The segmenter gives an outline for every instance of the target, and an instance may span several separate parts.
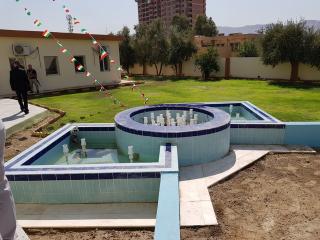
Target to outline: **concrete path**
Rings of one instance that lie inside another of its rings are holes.
[[[49,113],[46,109],[29,104],[29,109],[30,113],[27,115],[20,111],[20,108],[18,103],[17,100],[9,99],[0,99],[0,117],[2,120],[5,126],[7,134],[7,137],[18,131],[19,131],[31,126],[38,121],[43,118]]]
[[[232,146],[232,150],[229,155],[222,159],[213,162],[187,167],[180,167],[180,180],[179,184],[180,194],[180,222],[181,226],[201,226],[216,225],[218,224],[209,193],[208,188],[256,161],[270,152],[279,152],[283,153],[292,152],[314,152],[312,149],[304,147],[290,147],[271,145],[239,145],[235,146]]]
[[[17,204],[16,206],[18,223],[25,228],[82,228],[99,227],[103,228],[114,227],[154,227],[156,220],[157,203],[120,203],[118,204],[72,204],[56,205],[34,204]]]
[[[26,233],[25,232],[20,225],[17,225],[15,236],[15,239],[13,240],[30,240],[30,239]]]

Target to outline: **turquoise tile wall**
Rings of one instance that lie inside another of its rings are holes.
[[[10,182],[15,201],[17,203],[44,203],[51,204],[86,203],[108,203],[131,202],[157,202],[160,183],[160,178],[143,178],[141,179],[112,179],[90,180],[75,180],[43,181],[39,181],[21,182],[23,181]]]
[[[250,144],[254,145],[265,144],[283,144],[284,142],[284,135],[285,131],[284,129],[264,128],[231,128],[231,144]]]
[[[180,239],[180,222],[179,213],[180,209],[179,196],[179,173],[161,173],[161,181],[157,211],[156,219],[155,234],[155,240],[175,240]]]
[[[286,123],[284,142],[286,144],[300,145],[304,145],[312,147],[320,147],[320,122],[293,122],[289,123],[290,122]]]
[[[179,166],[186,166],[194,164],[204,163],[218,159],[224,156],[229,152],[230,144],[230,128],[226,129],[217,133],[199,136],[176,138],[162,138],[136,135],[122,131],[116,128],[116,136],[118,148],[120,148],[122,152],[127,152],[127,148],[130,144],[134,146],[134,151],[139,154],[142,159],[153,159],[158,158],[159,154],[160,145],[164,145],[166,143],[171,143],[177,146],[179,158]]]

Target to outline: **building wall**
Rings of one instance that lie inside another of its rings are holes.
[[[201,72],[198,67],[194,65],[194,59],[191,59],[190,61],[184,62],[182,71],[184,76],[197,77],[201,77]],[[225,60],[224,58],[220,58],[219,60],[220,70],[219,72],[213,74],[214,76],[219,77],[224,77],[224,70],[225,72],[224,65]],[[173,66],[164,66],[162,71],[162,75],[167,76],[174,76],[175,74],[175,70],[171,67]],[[130,73],[136,75],[142,75],[143,73],[143,67],[136,63],[134,67],[130,69]],[[147,75],[156,75],[156,70],[154,66],[152,66],[148,65],[146,71]]]
[[[283,79],[288,80],[290,79],[291,67],[289,63],[281,64],[275,67],[269,66],[264,65],[259,57],[255,58],[251,58],[232,57],[230,60],[230,78],[251,78],[255,79],[259,78],[266,79]],[[306,65],[301,64],[299,74],[301,80],[308,81],[320,81],[320,72],[317,68]],[[193,77],[201,77],[201,73],[199,69],[194,65],[194,59],[191,59],[183,64],[183,75]],[[219,58],[220,70],[218,73],[213,74],[213,76],[220,77],[225,77],[225,66],[226,58]],[[175,75],[175,73],[171,66],[164,66],[162,75],[167,76],[171,76]],[[143,71],[141,66],[137,64],[131,70],[131,74],[141,75]],[[154,66],[147,66],[147,75],[156,75],[156,71]]]
[[[260,36],[257,34],[245,34],[237,33],[235,34],[231,34],[227,36],[223,35],[224,34],[213,37],[199,36],[194,36],[194,41],[197,47],[199,52],[206,52],[208,47],[216,47],[217,50],[220,57],[228,58],[231,57],[237,57],[239,53],[239,48],[241,44],[247,41],[255,41]]]
[[[11,90],[9,82],[10,70],[9,58],[15,58],[12,51],[12,44],[25,44],[30,45],[32,49],[36,50],[38,46],[39,51],[35,51],[31,56],[22,57],[26,65],[31,63],[36,71],[37,71],[39,80],[41,84],[40,91],[49,91],[69,88],[73,88],[89,86],[93,86],[93,83],[91,79],[86,77],[84,73],[76,73],[73,64],[71,64],[67,56],[59,51],[57,44],[52,39],[33,38],[0,37],[0,96],[8,96],[14,94]],[[100,81],[105,84],[120,82],[121,78],[121,74],[117,69],[117,64],[111,64],[111,71],[100,72],[99,57],[92,49],[92,44],[90,40],[82,40],[60,39],[61,43],[75,56],[85,56],[85,68],[89,71]],[[58,56],[59,74],[57,75],[46,75],[44,63],[44,56]],[[112,58],[117,63],[119,63],[119,43],[116,41],[100,41],[101,44],[109,47]]]
[[[168,0],[136,0],[138,7],[139,23],[149,23],[157,18],[161,18],[165,23],[168,27],[171,23],[172,19],[175,15],[182,15],[186,16],[189,20],[191,25],[194,25],[196,20],[199,15],[205,15],[206,11],[206,0],[174,0],[176,1]]]
[[[283,79],[288,80],[290,79],[291,67],[289,63],[281,64],[273,68],[272,66],[267,66],[262,63],[261,58],[250,58],[232,57],[231,60],[230,73],[231,77],[246,78],[258,78],[259,75],[261,79],[262,78],[271,79]],[[299,73],[300,79],[306,81],[310,80],[315,81],[320,81],[320,72],[317,68],[302,64],[301,64],[299,68]]]

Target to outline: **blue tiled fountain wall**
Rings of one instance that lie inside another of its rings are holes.
[[[46,203],[50,204],[87,203],[110,203],[133,202],[157,202],[160,183],[160,173],[140,173],[125,173],[91,174],[54,174],[42,176],[21,175],[19,176],[9,176],[10,182],[14,197],[16,203]]]
[[[116,139],[118,148],[123,152],[127,151],[128,145],[133,145],[135,151],[145,158],[156,155],[160,145],[167,143],[177,146],[180,166],[184,166],[208,162],[222,158],[229,152],[230,144],[230,116],[222,110],[203,106],[201,107],[177,105],[167,105],[162,105],[146,107],[141,107],[127,110],[118,114],[115,118],[116,126]],[[194,113],[198,113],[199,117],[199,124],[188,126],[161,126],[145,125],[142,123],[144,117],[149,116],[152,112],[156,115],[165,114],[166,109],[171,111],[173,117],[177,111],[181,112],[187,110],[188,112],[191,107]]]

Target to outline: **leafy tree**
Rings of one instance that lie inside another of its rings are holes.
[[[149,35],[149,42],[150,46],[149,59],[148,57],[149,64],[154,65],[156,69],[157,76],[161,75],[163,66],[167,63],[168,49],[169,47],[165,30],[165,28],[162,21],[158,19],[158,20],[153,21],[149,26],[148,37]]]
[[[218,61],[218,55],[217,50],[213,47],[209,47],[207,52],[199,55],[197,56],[195,61],[195,65],[198,66],[202,73],[202,78],[203,80],[207,80],[212,72],[217,72],[221,69],[220,68]]]
[[[136,61],[135,60],[135,51],[134,51],[132,38],[130,35],[130,29],[126,26],[117,34],[120,35],[124,38],[122,42],[121,42],[119,46],[120,56],[120,63],[127,72],[129,75],[130,73],[130,67],[133,67]]]
[[[245,42],[241,44],[239,52],[239,56],[242,57],[257,57],[259,56],[258,51],[258,49],[255,41],[245,41]]]
[[[210,37],[215,36],[218,34],[218,30],[215,23],[211,17],[209,18],[206,16],[204,16],[200,15],[199,17],[198,15],[194,28],[194,34],[197,35],[207,36]]]
[[[293,22],[295,21],[288,21],[287,24],[280,22],[276,24],[271,24],[266,27],[264,36],[262,40],[262,57],[264,64],[275,66],[281,63],[289,62],[291,65],[291,73],[290,80],[295,81],[299,79],[299,64],[301,63],[310,65],[320,67],[320,55],[315,56],[314,52],[318,49],[319,36],[319,32],[317,32],[312,28],[307,27],[305,21]]]
[[[182,75],[182,67],[184,61],[188,61],[197,50],[193,42],[192,29],[187,18],[182,16],[175,16],[172,21],[169,37],[169,45],[168,64],[172,65],[175,70],[176,75]]]
[[[146,64],[148,64],[151,45],[150,44],[148,32],[149,30],[149,25],[140,24],[135,26],[135,33],[136,31],[135,37],[133,43],[135,54],[136,60],[139,64],[143,66],[143,75],[146,75]]]

